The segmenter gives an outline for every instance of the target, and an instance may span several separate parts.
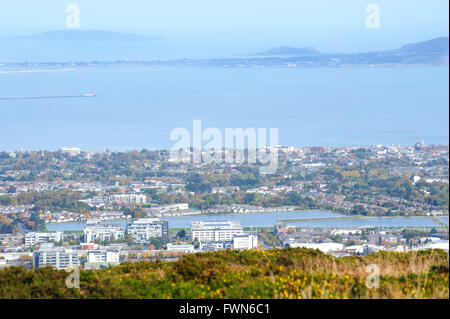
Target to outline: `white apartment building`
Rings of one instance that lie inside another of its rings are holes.
[[[34,267],[37,268],[43,267],[50,266],[56,269],[64,269],[78,267],[80,264],[80,260],[78,252],[70,249],[58,248],[52,248],[48,249],[41,249],[34,252],[33,257]]]
[[[98,224],[94,225],[86,225],[84,229],[84,243],[92,243],[98,240],[103,241],[110,241],[113,239],[117,240],[118,239],[123,239],[125,236],[125,231],[121,225],[108,224]]]
[[[136,243],[148,243],[151,237],[161,237],[168,241],[168,221],[157,218],[142,218],[134,221],[128,226],[127,230],[128,234],[131,234],[133,239]]]
[[[214,251],[226,249],[234,249],[241,250],[254,249],[258,247],[258,241],[256,235],[248,234],[242,233],[244,234],[239,234],[233,235],[233,239],[228,241],[201,241],[199,247],[201,251]]]
[[[233,249],[254,249],[258,247],[258,240],[256,235],[248,234],[239,234],[233,236]]]
[[[88,251],[87,256],[87,263],[100,263],[113,264],[115,265],[120,263],[120,261],[119,252],[115,251],[114,251],[113,251],[91,250],[93,251]]]
[[[243,233],[243,228],[239,221],[224,221],[206,222],[200,221],[198,222],[192,222],[191,227],[192,239],[197,238],[198,241],[211,241],[215,242],[222,241],[232,241],[234,236],[235,235]]]
[[[32,246],[38,243],[46,243],[52,241],[58,242],[62,240],[63,238],[63,232],[51,232],[47,233],[39,232],[30,232],[25,235],[24,241],[26,246]]]
[[[199,247],[201,251],[214,251],[228,249],[232,249],[233,247],[233,242],[231,241],[201,241],[200,243],[200,247]]]

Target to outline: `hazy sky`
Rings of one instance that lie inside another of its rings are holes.
[[[66,6],[71,3],[79,5],[81,13],[81,28],[120,31],[162,36],[168,41],[195,45],[202,44],[230,46],[238,50],[250,47],[263,49],[279,45],[302,46],[313,46],[320,50],[346,52],[395,48],[404,43],[420,41],[435,37],[448,35],[449,21],[449,0],[373,0],[369,1],[357,0],[311,0],[307,1],[295,0],[146,0],[19,0],[9,1],[1,0],[0,5],[0,36],[32,34],[45,31],[65,28]],[[367,4],[378,4],[380,11],[380,29],[366,29],[365,21],[368,14],[365,11]]]

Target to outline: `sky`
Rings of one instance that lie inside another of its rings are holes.
[[[27,35],[51,30],[64,29],[67,15],[65,11],[68,4],[75,3],[80,7],[80,28],[87,30],[91,29],[116,31],[163,36],[167,41],[188,46],[213,46],[219,48],[233,48],[234,52],[247,53],[248,49],[262,50],[281,45],[300,47],[314,47],[319,50],[330,52],[353,52],[396,48],[405,43],[417,42],[440,36],[447,36],[449,25],[449,2],[445,0],[344,0],[340,1],[332,0],[243,0],[113,0],[16,0],[12,1],[0,1],[0,36]],[[366,8],[368,4],[376,4],[380,11],[380,27],[368,29],[365,23],[367,17]]]

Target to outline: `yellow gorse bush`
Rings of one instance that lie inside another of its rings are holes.
[[[337,299],[360,298],[449,298],[449,255],[440,250],[402,253],[379,252],[365,257],[353,257],[335,258],[315,250],[298,248],[294,249],[283,249],[244,251],[223,251],[185,255],[175,262],[155,262],[145,261],[134,263],[125,263],[109,269],[80,272],[80,289],[69,289],[65,287],[66,272],[47,268],[28,270],[18,267],[7,268],[0,270],[0,295],[4,298],[257,298],[293,298],[297,299],[314,298],[332,298]],[[379,288],[367,288],[365,283],[368,275],[366,266],[375,263],[380,269]]]

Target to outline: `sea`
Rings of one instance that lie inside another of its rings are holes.
[[[399,67],[294,68],[257,67],[228,68],[224,67],[136,66],[113,67],[92,67],[45,72],[0,72],[0,151],[31,150],[55,150],[65,147],[77,147],[84,151],[119,151],[149,149],[169,149],[176,143],[170,138],[172,130],[182,127],[193,133],[193,120],[200,120],[203,128],[217,127],[224,135],[225,128],[278,128],[278,144],[285,146],[317,146],[400,145],[411,145],[423,139],[426,144],[449,144],[449,66]],[[95,92],[95,97],[51,99],[1,100],[10,97],[67,96]]]

